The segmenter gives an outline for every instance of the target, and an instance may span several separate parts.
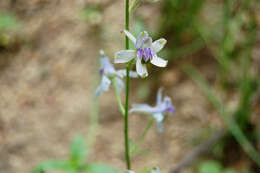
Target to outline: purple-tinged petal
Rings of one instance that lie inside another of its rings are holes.
[[[101,80],[101,83],[98,87],[95,93],[95,98],[100,97],[103,93],[104,91],[108,91],[109,89],[109,87],[111,83],[110,79],[105,76],[103,76]]]
[[[142,60],[142,58],[144,54],[144,52],[142,48],[138,48],[137,53],[137,58],[141,60]]]
[[[135,44],[135,47],[136,49],[144,47],[143,46],[144,42],[148,37],[148,33],[145,31],[141,32],[138,36]]]
[[[175,109],[171,101],[171,98],[167,97],[165,97],[164,100],[165,108],[165,112],[170,112],[173,116],[175,112]]]
[[[150,48],[144,48],[144,61],[147,62],[147,61],[152,59],[152,55],[151,50]]]
[[[110,63],[110,61],[109,57],[104,54],[104,51],[102,55],[100,55],[100,64],[101,66],[99,70],[99,73],[102,77],[102,75],[106,75],[111,76],[115,74],[115,70],[114,66]]]
[[[101,77],[104,73],[104,68],[100,68],[99,70],[99,74]]]
[[[118,93],[122,93],[121,92],[124,87],[124,83],[120,78],[116,77],[115,76],[115,81],[118,91]]]

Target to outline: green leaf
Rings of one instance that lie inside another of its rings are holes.
[[[66,170],[70,168],[70,163],[66,160],[52,160],[44,162],[41,163],[33,169],[32,173],[45,173],[46,171],[55,170]]]
[[[84,140],[82,136],[78,135],[78,137],[77,135],[71,145],[70,150],[70,157],[72,164],[76,167],[77,167],[83,163],[85,158],[87,155],[86,149],[85,146]]]
[[[198,172],[201,173],[221,173],[222,167],[220,163],[215,161],[206,161],[202,163],[201,163],[198,169]]]
[[[92,173],[120,173],[122,172],[118,170],[114,168],[113,168],[108,165],[100,163],[89,163],[84,170],[87,172]]]

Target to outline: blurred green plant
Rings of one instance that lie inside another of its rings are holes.
[[[11,33],[18,29],[19,25],[20,25],[17,19],[12,15],[4,13],[0,13],[0,46],[7,46],[10,42],[12,38],[12,34]]]
[[[224,169],[220,162],[212,160],[208,160],[203,162],[198,166],[198,173],[239,173],[233,169],[227,168],[228,169]]]
[[[196,172],[201,173],[237,173],[239,172],[231,168],[223,168],[223,166],[219,161],[213,160],[206,160],[208,161],[204,161],[200,163],[197,169],[198,171]],[[240,173],[250,173],[250,171],[246,170],[244,170]]]
[[[85,146],[83,137],[81,136],[76,136],[70,147],[70,158],[65,160],[50,160],[39,164],[32,172],[33,173],[45,173],[49,171],[58,170],[63,171],[67,173],[78,173],[82,172],[101,173],[105,173],[103,172],[112,173],[119,173],[121,172],[105,164],[99,163],[85,163],[85,159],[87,158],[89,152],[88,151]]]
[[[162,26],[159,33],[165,33],[168,40],[169,56],[175,59],[189,56],[202,50],[210,57],[214,57],[217,63],[217,71],[215,83],[208,83],[196,68],[188,65],[183,66],[183,70],[193,79],[203,92],[206,97],[226,123],[230,135],[234,136],[237,141],[246,153],[260,166],[260,154],[254,148],[253,143],[256,139],[250,134],[255,133],[249,130],[252,111],[253,97],[256,96],[259,85],[259,76],[253,71],[252,55],[252,51],[256,44],[257,32],[257,25],[256,14],[259,2],[252,0],[247,1],[239,0],[209,1],[211,0],[189,0],[185,1],[179,0],[168,0],[164,2],[162,9]],[[239,102],[235,108],[229,108],[227,103],[230,93],[236,93],[239,97]],[[221,146],[216,152],[221,153]]]
[[[90,6],[86,7],[81,11],[80,16],[81,19],[86,21],[91,24],[94,25],[100,24],[102,20],[102,8],[97,6]]]
[[[260,154],[256,151],[243,132],[237,121],[235,121],[234,117],[230,111],[229,112],[225,106],[225,105],[215,92],[213,89],[202,76],[199,71],[198,71],[194,68],[190,66],[184,66],[183,69],[186,73],[188,75],[194,80],[203,92],[206,97],[209,101],[209,102],[213,104],[214,107],[225,122],[229,131],[233,135],[244,150],[259,166],[260,164]]]

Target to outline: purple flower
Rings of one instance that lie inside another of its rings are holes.
[[[115,80],[116,85],[119,93],[121,92],[124,87],[124,83],[121,78],[124,78],[122,77],[126,76],[126,70],[124,69],[119,70],[115,70],[114,66],[110,63],[109,57],[104,54],[104,51],[100,51],[100,64],[101,66],[99,70],[99,74],[101,75],[101,83],[96,90],[95,95],[96,98],[102,95],[104,91],[108,91],[112,80]],[[136,72],[130,71],[130,77],[136,78],[138,77]]]
[[[172,104],[170,97],[165,96],[163,100],[162,97],[162,89],[159,89],[157,95],[157,101],[155,106],[151,106],[147,104],[134,104],[129,112],[131,113],[134,112],[138,112],[150,114],[154,117],[157,122],[157,124],[159,132],[162,132],[163,130],[163,126],[162,124],[164,117],[168,112],[174,115],[175,111],[175,109],[173,105]]]
[[[126,35],[135,45],[136,50],[124,50],[118,51],[115,55],[115,63],[126,63],[130,61],[135,58],[136,60],[136,70],[139,76],[143,77],[147,77],[148,75],[147,69],[146,67],[146,63],[150,62],[154,65],[158,66],[159,67],[164,67],[167,65],[168,61],[161,58],[157,56],[157,53],[163,48],[167,41],[163,38],[157,40],[153,42],[151,37],[149,37],[148,33],[145,31],[141,32],[137,38],[137,39],[129,32],[127,30],[123,30]]]

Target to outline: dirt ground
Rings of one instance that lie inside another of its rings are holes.
[[[125,39],[120,32],[124,26],[123,1],[116,0],[104,9],[101,22],[98,27],[79,18],[79,14],[83,7],[89,4],[106,3],[106,1],[82,0],[6,0],[0,2],[0,10],[14,12],[23,23],[19,37],[23,42],[14,49],[3,49],[0,53],[0,173],[28,173],[38,163],[49,159],[64,158],[68,157],[68,147],[74,136],[80,133],[87,136],[89,117],[92,102],[94,77],[97,72],[94,64],[98,61],[97,52],[102,47],[110,56],[117,50],[121,49]],[[176,110],[175,116],[167,119],[164,133],[157,133],[155,124],[149,133],[142,146],[151,153],[133,157],[133,167],[136,172],[158,165],[165,173],[175,166],[193,146],[191,140],[206,128],[221,128],[222,124],[217,115],[205,99],[197,86],[182,73],[174,64],[170,68],[160,69],[155,67],[151,70],[160,72],[161,77],[154,79],[148,78],[143,80],[152,91],[156,91],[160,82],[164,87],[166,93],[172,97]],[[89,160],[108,163],[114,167],[123,170],[125,169],[123,153],[123,120],[119,112],[113,92],[107,92],[101,99],[99,132],[95,146]],[[134,140],[138,137],[149,117],[141,115],[130,115],[130,133]],[[148,17],[157,9],[153,6],[142,7],[144,17]],[[131,84],[132,92],[137,91],[143,79],[138,79]],[[146,101],[138,98],[137,94],[131,94],[131,103],[137,103]],[[154,93],[149,99],[151,104],[155,102]],[[188,173],[192,172],[192,168],[188,168],[183,172]],[[205,68],[212,68],[212,66],[205,65]]]

